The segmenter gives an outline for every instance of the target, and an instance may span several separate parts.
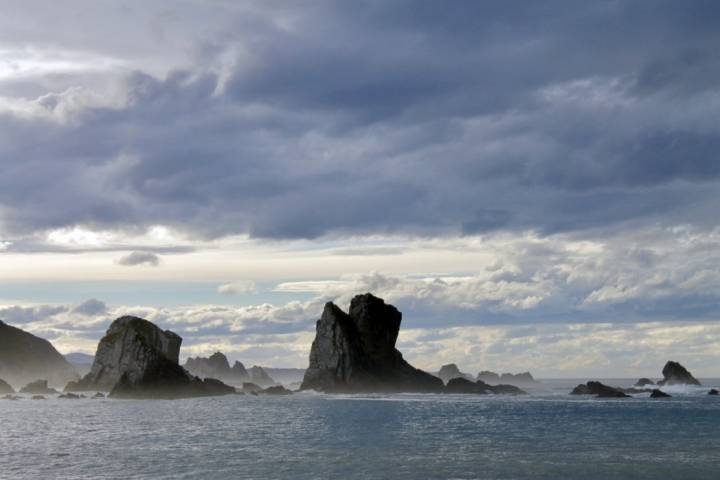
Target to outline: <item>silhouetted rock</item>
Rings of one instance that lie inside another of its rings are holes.
[[[282,386],[273,386],[265,389],[258,393],[261,393],[267,395],[291,395],[292,393],[291,391]]]
[[[263,390],[263,388],[258,385],[255,384],[250,382],[244,382],[242,386],[242,391],[245,393],[255,393],[259,392]]]
[[[515,395],[519,395],[528,394],[526,392],[515,385],[499,384],[500,385],[490,386],[488,385],[493,393],[496,394]],[[480,381],[477,382],[480,383]]]
[[[39,378],[47,379],[52,385],[63,385],[67,382],[78,378],[77,374],[73,368],[57,350],[46,340],[35,336],[18,328],[6,324],[0,320],[0,377],[13,384],[18,385]]]
[[[4,381],[4,380],[0,379],[0,393],[1,395],[10,394],[14,394],[15,392],[11,385]]]
[[[248,370],[250,382],[259,385],[263,387],[271,386],[275,386],[276,382],[270,377],[262,367],[258,366],[253,366]]]
[[[633,385],[636,387],[642,387],[648,385],[653,385],[656,383],[655,382],[647,378],[641,378]]]
[[[716,389],[711,389],[708,393],[708,395],[720,395],[720,391]]]
[[[301,388],[329,392],[439,392],[443,390],[442,380],[407,363],[395,346],[401,322],[402,315],[395,307],[368,293],[356,296],[351,303],[348,315],[331,302],[326,304],[322,315],[316,326],[316,336],[311,348],[309,367],[305,374]]]
[[[115,320],[110,326],[105,336],[100,340],[92,369],[81,381],[68,384],[65,391],[111,390],[110,396],[121,398],[175,398],[199,396],[221,395],[233,393],[235,389],[217,380],[209,378],[203,380],[190,374],[177,363],[182,340],[178,335],[170,331],[164,331],[148,321],[137,317],[127,316]]]
[[[666,385],[672,385],[681,384],[702,386],[698,380],[694,378],[690,372],[678,362],[670,361],[667,362],[662,371],[664,379],[656,383],[661,386]]]
[[[46,400],[46,397],[42,395],[34,395],[30,398],[33,400]]]
[[[38,380],[30,383],[21,389],[19,393],[30,394],[36,394],[41,395],[52,394],[56,394],[60,392],[52,388],[48,387],[48,383],[47,380]]]
[[[477,376],[477,380],[483,381],[484,383],[491,384],[496,384],[500,382],[500,376],[496,373],[488,370],[479,372]]]
[[[590,381],[585,384],[581,384],[574,388],[571,394],[576,395],[594,395],[605,398],[621,398],[630,397],[621,389],[608,386],[596,381]]]
[[[658,389],[653,389],[650,396],[652,398],[669,398],[672,396]]]
[[[61,399],[80,399],[81,397],[82,396],[69,392],[67,393],[61,394],[56,398]]]
[[[452,378],[464,378],[470,380],[472,380],[471,376],[460,371],[456,364],[452,363],[451,364],[443,365],[439,371],[436,376],[439,377],[446,385]]]
[[[508,373],[503,373],[500,377],[499,382],[506,384],[515,385],[532,385],[538,383],[529,372],[524,372],[516,374]]]
[[[450,379],[444,389],[444,393],[455,394],[488,394],[492,393],[488,385],[483,383],[478,383],[470,381],[463,377],[456,377]]]

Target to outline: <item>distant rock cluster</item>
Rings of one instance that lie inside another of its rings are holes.
[[[253,366],[248,370],[240,361],[235,361],[232,367],[231,367],[227,358],[222,352],[217,352],[209,357],[201,357],[189,358],[185,363],[184,368],[193,375],[201,377],[209,377],[218,379],[233,385],[238,385],[247,382],[253,383],[262,387],[276,386],[277,382],[260,366]]]

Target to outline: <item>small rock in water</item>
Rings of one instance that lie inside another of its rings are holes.
[[[79,399],[81,398],[80,395],[68,392],[69,393],[62,394],[57,397],[59,399]]]
[[[574,395],[596,395],[597,397],[608,398],[628,398],[629,396],[621,389],[605,385],[597,381],[590,381],[585,384],[579,385],[570,393]]]
[[[672,396],[658,389],[654,389],[649,397],[654,398],[669,398]]]
[[[661,386],[664,385],[670,385],[681,384],[701,386],[701,383],[693,377],[693,375],[683,366],[679,362],[669,361],[665,366],[662,371],[664,379],[656,383]]]
[[[46,398],[42,395],[34,395],[30,398],[33,400],[45,400]]]
[[[105,395],[103,393],[99,392],[97,392],[92,398],[98,399],[101,398],[105,398]]]
[[[720,391],[716,389],[712,388],[708,393],[708,395],[713,395],[715,396],[720,395]]]
[[[291,391],[282,386],[273,386],[265,389],[258,393],[260,393],[268,395],[291,395],[292,393]]]

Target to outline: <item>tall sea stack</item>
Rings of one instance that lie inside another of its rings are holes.
[[[300,389],[312,389],[325,392],[440,392],[443,388],[442,380],[407,363],[395,346],[399,331],[402,315],[394,306],[386,304],[383,300],[369,293],[353,297],[348,315],[331,302],[327,303],[321,316],[316,325],[316,336],[311,348],[309,365]]]

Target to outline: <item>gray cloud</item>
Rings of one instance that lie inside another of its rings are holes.
[[[158,266],[160,262],[160,257],[154,253],[148,252],[144,252],[136,251],[131,253],[120,258],[118,261],[119,264],[125,266],[136,266],[141,265]]]
[[[145,31],[120,11],[118,21],[99,10],[87,13],[98,21],[91,30],[62,39],[58,30],[26,41],[49,42],[57,49],[79,49],[91,42],[102,56],[120,59],[138,71],[111,69],[102,74],[120,85],[122,103],[111,103],[90,93],[98,87],[97,72],[76,71],[56,88],[80,87],[35,102],[18,94],[13,100],[24,108],[0,112],[0,219],[8,239],[36,231],[78,224],[117,229],[168,223],[205,238],[245,232],[258,237],[289,238],[402,232],[420,235],[476,234],[495,230],[533,229],[545,233],[605,229],[632,223],[714,226],[720,173],[716,159],[720,136],[716,120],[720,66],[713,49],[720,41],[715,23],[717,3],[698,1],[683,9],[673,2],[586,3],[558,1],[518,6],[511,3],[366,2],[356,5],[320,1],[300,7],[294,2],[244,4],[219,3],[216,11],[180,2],[168,16],[152,3],[143,12],[152,28]],[[113,28],[114,37],[148,39],[152,60],[169,52],[166,78],[151,70],[137,45],[106,41],[105,27]],[[207,31],[190,36],[181,49],[179,31]],[[48,74],[35,83],[53,86]],[[23,34],[8,26],[16,42]]]
[[[89,299],[76,306],[72,310],[72,312],[84,315],[91,316],[99,315],[107,313],[107,305],[103,302],[99,300],[95,299]]]

